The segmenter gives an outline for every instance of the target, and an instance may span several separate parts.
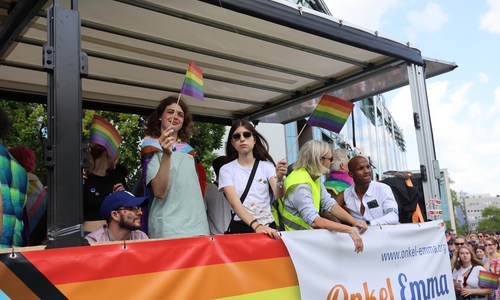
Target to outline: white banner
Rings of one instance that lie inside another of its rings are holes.
[[[289,252],[298,276],[301,295],[301,299],[352,300],[384,300],[455,299],[451,268],[442,220],[424,223],[381,226],[371,226],[362,236],[365,250],[361,253],[355,253],[353,240],[346,234],[321,230],[282,232],[282,238]]]

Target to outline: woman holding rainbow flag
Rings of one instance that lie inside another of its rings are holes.
[[[492,292],[492,288],[482,288],[480,282],[480,275],[481,271],[486,271],[482,264],[482,261],[477,258],[471,249],[467,246],[461,246],[455,251],[458,253],[458,257],[453,266],[452,274],[456,292],[456,299],[461,300],[469,299],[486,300],[487,298]]]
[[[98,115],[95,115],[91,127],[89,140],[90,168],[86,176],[84,183],[84,232],[87,234],[97,229],[107,222],[101,218],[100,207],[106,196],[114,192],[126,190],[126,182],[123,174],[114,171],[118,160],[118,148],[122,139],[114,126]]]
[[[194,128],[192,116],[186,104],[179,98],[171,96],[162,101],[150,116],[146,126],[146,136],[142,142],[141,157],[143,169],[144,186],[150,199],[154,199],[149,210],[147,224],[149,238],[175,238],[205,235],[209,235],[209,229],[202,194],[206,184],[205,172],[192,147],[187,143]]]

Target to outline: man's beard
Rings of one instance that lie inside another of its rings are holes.
[[[121,216],[119,223],[119,227],[122,228],[127,229],[132,231],[141,229],[141,222],[137,223],[139,224],[135,223],[132,219],[127,219],[127,216],[123,215]]]

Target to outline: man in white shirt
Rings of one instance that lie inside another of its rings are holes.
[[[390,225],[399,223],[398,209],[398,205],[390,187],[383,183],[372,181],[372,171],[369,163],[366,157],[358,156],[351,159],[348,165],[349,171],[349,176],[353,178],[354,184],[336,197],[337,203],[346,207],[349,213],[357,220],[364,220],[369,225]]]

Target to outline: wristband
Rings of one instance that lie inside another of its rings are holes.
[[[275,175],[275,176],[277,180],[277,186],[278,184],[279,188],[283,188],[283,185],[285,177],[281,178],[283,179],[278,179],[277,175]]]
[[[257,219],[254,219],[254,220],[250,222],[249,226],[252,228],[254,227],[252,227],[253,223],[257,222]]]
[[[263,225],[259,223],[255,228],[254,231],[255,233],[256,231],[259,226],[263,226]]]

